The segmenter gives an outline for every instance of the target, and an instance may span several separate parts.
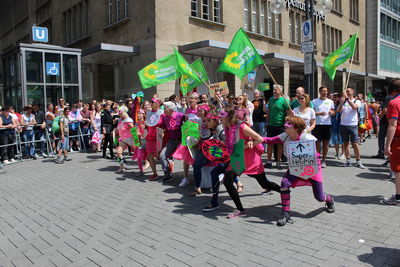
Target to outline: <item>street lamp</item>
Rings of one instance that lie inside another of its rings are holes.
[[[314,75],[315,71],[314,48],[314,41],[313,30],[315,18],[314,17],[314,4],[315,0],[304,0],[306,8],[306,20],[310,20],[309,27],[306,31],[310,33],[309,37],[308,42],[302,42],[302,52],[303,50],[303,44],[312,42],[312,49],[309,51],[304,51],[305,55],[305,72],[304,81],[305,87],[309,94],[311,99],[314,99]],[[332,9],[333,5],[332,0],[317,0],[316,8],[324,15],[329,14]],[[272,13],[277,14],[281,14],[285,9],[286,0],[271,0],[270,8]],[[303,30],[303,37],[305,34]],[[310,65],[306,66],[309,62]]]

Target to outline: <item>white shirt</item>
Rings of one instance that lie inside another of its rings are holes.
[[[341,113],[341,125],[348,126],[357,126],[358,124],[358,109],[354,109],[350,106],[349,101],[351,101],[360,107],[361,103],[360,101],[353,98],[352,100],[347,100],[343,105],[343,107]]]
[[[305,121],[306,125],[306,129],[310,128],[310,122],[312,119],[316,119],[315,111],[311,108],[307,108],[304,112],[305,113],[300,112],[300,107],[295,107],[297,108],[293,109],[294,115],[301,118]]]
[[[323,115],[316,115],[316,125],[331,125],[331,117],[329,113],[330,110],[334,109],[334,102],[330,99],[326,98],[325,100],[319,99],[321,98],[317,98],[312,101],[314,105],[315,112],[319,113],[320,112],[324,112],[327,114]]]

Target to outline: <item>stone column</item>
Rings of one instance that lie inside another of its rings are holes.
[[[241,80],[235,75],[234,74],[235,80],[235,87],[234,92],[235,96],[238,96],[242,94],[241,87],[240,89],[241,84]]]
[[[284,95],[289,96],[290,92],[290,66],[289,61],[285,60],[283,60],[283,79],[284,83],[283,85],[284,91]]]
[[[121,94],[120,81],[120,67],[119,65],[115,65],[113,66],[114,76],[114,97],[115,97],[119,98],[114,100],[118,101],[121,97],[120,94]]]
[[[348,75],[345,68],[344,70],[343,68],[342,77],[342,87],[341,91],[344,90],[346,90],[345,85],[346,87],[347,75]]]
[[[317,84],[316,89],[317,87],[317,92],[316,97],[318,94],[318,90],[322,85],[322,69],[321,67],[317,67]]]

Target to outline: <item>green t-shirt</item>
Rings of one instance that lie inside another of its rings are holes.
[[[295,108],[300,106],[300,104],[297,98],[296,98],[291,102],[290,106],[292,109],[296,109]],[[314,108],[314,105],[312,101],[310,101],[310,107],[313,108]]]
[[[272,96],[269,101],[268,108],[269,106],[269,126],[283,126],[285,121],[286,113],[286,112],[289,108],[289,101],[287,100],[283,97],[276,99]]]

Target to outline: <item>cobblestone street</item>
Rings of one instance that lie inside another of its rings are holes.
[[[248,217],[230,220],[225,217],[233,208],[233,204],[222,185],[220,199],[221,209],[205,214],[201,210],[210,200],[209,191],[196,198],[187,197],[193,188],[193,184],[182,189],[177,186],[182,175],[182,163],[176,162],[175,181],[167,185],[157,182],[150,182],[143,177],[135,178],[136,164],[130,164],[128,172],[122,175],[114,172],[118,169],[117,162],[102,159],[100,154],[71,153],[72,161],[57,166],[51,159],[24,162],[6,166],[0,172],[0,266],[218,266],[400,266],[400,207],[380,205],[381,197],[391,195],[394,191],[394,184],[388,177],[388,169],[380,166],[384,161],[369,158],[376,153],[376,139],[371,139],[361,146],[363,162],[367,169],[347,168],[338,167],[339,161],[330,157],[324,173],[325,192],[334,194],[337,212],[329,214],[324,211],[323,204],[314,200],[311,188],[297,188],[292,191],[292,214],[295,224],[282,227],[275,226],[280,212],[280,196],[276,193],[269,195],[261,195],[261,189],[254,179],[243,175],[244,191],[241,195],[242,201],[248,212]],[[267,177],[278,184],[285,170],[267,170]]]

